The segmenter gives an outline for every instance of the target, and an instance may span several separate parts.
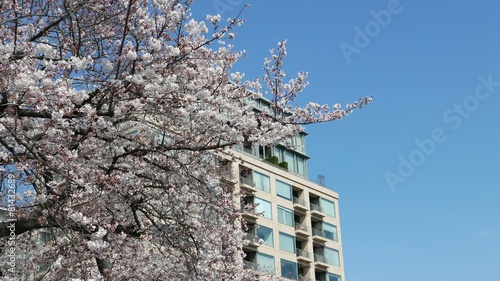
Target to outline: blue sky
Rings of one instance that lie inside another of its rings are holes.
[[[339,193],[346,281],[382,280],[387,281],[498,281],[500,277],[500,179],[500,109],[500,21],[498,16],[500,2],[491,0],[464,1],[382,0],[338,1],[266,1],[219,0],[199,2],[194,7],[194,15],[221,12],[224,18],[236,15],[245,2],[252,5],[242,13],[248,22],[238,30],[236,48],[248,50],[247,58],[238,63],[235,70],[245,72],[249,78],[259,76],[263,60],[280,39],[288,39],[288,56],[284,66],[290,76],[301,70],[308,70],[310,85],[299,102],[311,100],[323,103],[347,103],[368,95],[375,96],[372,104],[339,122],[308,126],[309,176],[326,175],[326,183]],[[340,45],[357,47],[357,52],[346,56]],[[367,26],[369,43],[356,33],[358,27],[365,35]],[[385,22],[373,23],[377,13]],[[391,174],[391,182],[385,178]]]

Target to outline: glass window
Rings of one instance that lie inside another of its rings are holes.
[[[279,162],[283,162],[284,160],[283,156],[284,152],[284,149],[279,147],[276,147],[274,148],[275,152],[274,150],[274,155],[278,157],[279,161]]]
[[[294,160],[294,156],[292,152],[288,151],[286,151],[285,154],[285,162],[288,162],[288,170],[291,172],[295,172]]]
[[[255,184],[256,188],[266,192],[270,193],[270,180],[269,176],[267,176],[261,173],[253,171],[253,180]]]
[[[264,244],[268,246],[273,247],[274,246],[273,239],[273,234],[272,229],[263,226],[259,226],[256,230],[256,236],[261,239],[265,241]]]
[[[287,278],[294,280],[296,280],[298,276],[297,268],[297,264],[293,262],[287,260],[281,259],[281,276]]]
[[[337,275],[329,273],[328,272],[328,277],[327,281],[341,281],[341,277]]]
[[[268,272],[274,274],[275,272],[275,270],[274,257],[272,256],[260,253],[257,253],[257,267],[258,271],[264,272]]]
[[[295,137],[295,142],[296,150],[303,152],[305,151],[304,142],[304,136],[300,134]]]
[[[278,207],[278,219],[279,223],[280,223],[294,227],[294,215],[292,210],[279,206]]]
[[[324,213],[329,216],[334,217],[336,217],[335,204],[335,203],[326,199],[322,198],[321,199],[321,205],[323,213]]]
[[[323,230],[326,238],[334,241],[338,241],[337,234],[337,227],[334,225],[324,222],[323,223]]]
[[[262,213],[264,218],[272,219],[272,206],[270,202],[256,197],[255,199],[254,197],[254,204],[256,205],[255,212],[258,213]]]
[[[258,146],[258,151],[259,155],[258,153],[259,158],[264,159],[265,159],[272,156],[271,151],[272,151],[271,147]]]
[[[301,175],[302,176],[306,176],[305,173],[305,161],[303,157],[296,155],[297,159],[297,174]]]
[[[295,237],[281,232],[279,234],[279,242],[280,250],[283,250],[291,253],[295,253]]]
[[[292,189],[291,185],[278,180],[276,180],[276,191],[278,196],[289,200],[292,200]]]
[[[325,248],[324,250],[325,258],[326,263],[338,267],[340,267],[339,251],[329,248]]]

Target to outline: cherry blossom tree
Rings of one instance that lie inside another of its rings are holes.
[[[363,98],[342,109],[338,103],[332,107],[311,103],[303,107],[294,106],[294,99],[307,85],[305,72],[287,81],[282,66],[286,51],[285,42],[281,42],[264,64],[263,87],[259,80],[244,80],[244,74],[232,70],[232,65],[244,54],[233,50],[234,29],[244,22],[238,14],[226,21],[216,14],[201,20],[190,18],[190,0],[5,0],[0,7],[0,158],[4,183],[11,178],[31,187],[21,195],[10,198],[9,213],[15,221],[0,223],[4,253],[12,246],[16,251],[16,266],[12,268],[6,255],[2,254],[0,270],[3,276],[19,276],[21,271],[42,280],[255,280],[254,274],[242,266],[242,221],[233,186],[221,183],[221,163],[238,160],[231,154],[231,147],[246,140],[256,145],[274,145],[302,131],[305,124],[338,120],[370,102],[371,98]],[[272,114],[252,111],[252,100],[265,97],[272,101]]]

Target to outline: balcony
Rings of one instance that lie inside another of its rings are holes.
[[[240,203],[240,209],[242,213],[243,216],[248,219],[256,219],[259,217],[256,213],[255,215],[255,205],[253,199],[253,197],[248,197],[244,200],[247,202],[244,202]]]
[[[306,212],[308,209],[307,202],[297,197],[293,197],[294,210],[297,211],[302,212]]]
[[[327,241],[328,241],[328,239],[325,234],[325,231],[320,229],[314,228],[312,228],[313,241],[314,240],[323,243]]]
[[[258,274],[260,277],[264,277],[264,278],[258,280],[269,280],[269,275],[273,275],[272,276],[276,275],[276,271],[274,267],[274,265],[267,266],[256,264],[252,262],[253,263],[250,265],[254,267],[248,269],[251,269],[256,270],[260,273]],[[268,275],[265,277],[264,276]]]
[[[311,216],[322,217],[326,216],[325,215],[323,212],[323,208],[319,205],[311,203],[310,202]]]
[[[325,256],[318,254],[314,254],[314,262],[316,267],[321,267],[325,268],[329,266],[326,260]]]
[[[309,233],[308,228],[305,224],[295,223],[295,229],[296,235],[309,236]]]
[[[248,247],[249,248],[253,248],[257,247],[261,245],[259,242],[260,238],[257,237],[255,233],[255,231],[252,231],[245,234],[244,241],[247,241],[249,242],[247,243],[244,242],[244,246]]]
[[[233,172],[231,166],[226,166],[222,168],[220,172],[221,179],[227,182],[234,184],[237,182],[237,178]]]
[[[325,258],[323,255],[318,254],[314,254],[314,261],[317,262],[321,262],[326,263]]]
[[[319,240],[319,241],[323,242],[327,240],[338,242],[338,237],[336,232],[328,231],[316,228],[312,228],[312,231],[313,239]]]
[[[243,267],[244,265],[244,269],[257,270],[258,268],[258,267],[257,263],[255,263],[250,261],[244,260],[243,263],[244,261]]]
[[[299,248],[296,248],[296,253],[297,259],[300,263],[300,261],[304,261],[308,263],[312,261],[311,260],[312,257],[310,253]]]
[[[244,177],[240,177],[240,181],[241,187],[252,191],[257,191],[254,181],[250,178]]]

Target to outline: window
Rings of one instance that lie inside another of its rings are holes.
[[[296,151],[297,150],[303,152],[305,152],[304,137],[305,136],[301,134],[297,134],[294,139],[295,143],[294,143]]]
[[[270,219],[272,219],[272,207],[271,203],[267,201],[256,197],[254,200],[254,204],[256,205],[255,212],[258,213],[263,213],[263,217]]]
[[[297,268],[297,264],[293,262],[287,260],[281,259],[281,276],[287,278],[294,280],[296,280],[298,276]]]
[[[289,151],[285,151],[285,162],[288,162],[288,170],[291,172],[295,172],[294,158],[294,154],[293,153]]]
[[[276,180],[276,191],[278,196],[289,200],[292,200],[292,189],[291,185],[278,180]]]
[[[274,155],[278,157],[279,161],[279,162],[283,162],[284,160],[284,149],[279,147],[275,147],[274,150]]]
[[[293,211],[289,209],[279,206],[278,207],[278,222],[289,226],[294,226],[294,218]]]
[[[264,159],[265,159],[272,156],[272,149],[271,147],[267,147],[259,146],[258,149],[259,154],[259,158]]]
[[[279,234],[279,242],[280,250],[283,250],[291,253],[295,253],[295,248],[296,250],[295,243],[295,237],[281,232]]]
[[[328,264],[338,267],[340,267],[339,251],[329,248],[325,248],[324,250],[325,260]]]
[[[257,253],[257,267],[258,271],[264,272],[268,272],[274,274],[275,272],[275,270],[274,257],[272,256],[260,253]]]
[[[256,230],[256,236],[261,239],[265,241],[265,245],[272,247],[274,246],[273,239],[273,234],[272,229],[263,226],[259,226]]]
[[[341,281],[341,277],[337,275],[329,273],[328,272],[328,277],[327,281]]]
[[[253,180],[255,184],[256,188],[266,192],[270,193],[270,178],[267,176],[261,173],[253,171]]]
[[[297,173],[298,174],[305,177],[305,161],[303,157],[297,155]]]
[[[334,225],[327,223],[323,222],[323,228],[324,236],[328,239],[335,241],[338,241],[337,234],[337,227]]]
[[[322,198],[320,203],[322,208],[322,212],[329,216],[334,217],[336,217],[335,204],[335,203],[326,199]]]

